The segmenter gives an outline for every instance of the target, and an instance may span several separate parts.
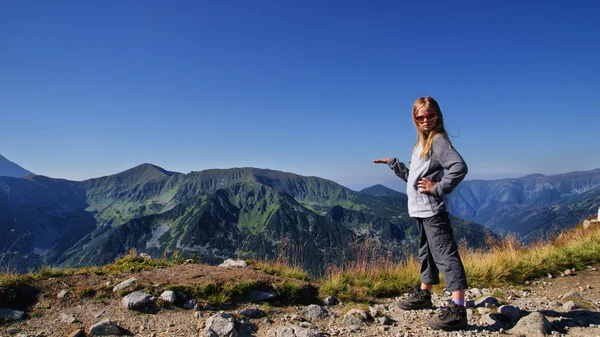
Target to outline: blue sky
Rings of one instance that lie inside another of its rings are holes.
[[[416,135],[409,113],[414,99],[427,94],[439,100],[452,141],[469,165],[469,178],[496,178],[537,173],[552,174],[600,167],[598,151],[600,75],[600,25],[596,17],[600,6],[593,1],[563,1],[538,5],[514,1],[481,2],[441,1],[410,2],[324,1],[7,1],[0,3],[0,154],[29,170],[47,176],[77,180],[113,174],[145,162],[183,173],[207,169],[251,166],[324,177],[346,185],[369,184],[396,179],[387,167],[370,162],[385,155],[408,161]]]

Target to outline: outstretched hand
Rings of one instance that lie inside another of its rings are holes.
[[[380,163],[387,164],[387,163],[389,159],[389,158],[384,156],[383,159],[377,159],[372,161],[375,163]]]

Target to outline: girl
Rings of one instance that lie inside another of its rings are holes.
[[[464,296],[467,283],[464,269],[450,223],[445,197],[462,181],[467,173],[467,166],[458,152],[453,148],[443,125],[443,115],[437,102],[431,97],[421,97],[414,102],[412,112],[413,121],[416,127],[418,139],[413,151],[409,168],[395,158],[386,158],[373,160],[374,163],[385,163],[402,179],[407,182],[408,207],[409,215],[418,221],[420,234],[419,257],[421,264],[421,286],[419,290],[398,301],[396,305],[405,310],[432,308],[431,295],[432,285],[440,283],[439,276],[440,270],[444,275],[448,291],[452,291],[452,302],[446,307],[441,308],[436,315],[427,321],[433,329],[454,330],[464,329],[467,325],[467,316],[464,304]],[[444,176],[444,170],[449,171]]]

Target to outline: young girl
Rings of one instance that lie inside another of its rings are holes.
[[[437,102],[431,97],[421,97],[414,102],[412,111],[413,121],[416,127],[418,139],[413,151],[409,168],[395,158],[383,157],[372,162],[388,164],[395,174],[407,182],[408,207],[409,213],[418,223],[420,234],[419,257],[421,264],[421,290],[408,295],[407,299],[402,299],[397,302],[399,307],[406,310],[432,308],[431,295],[432,285],[440,283],[439,271],[443,272],[448,290],[452,292],[452,302],[446,307],[441,308],[436,315],[428,320],[428,324],[434,329],[453,330],[464,329],[467,325],[467,317],[464,305],[464,296],[467,283],[464,269],[450,223],[445,198],[464,178],[467,173],[467,167],[463,159],[453,147],[444,128],[442,112]]]

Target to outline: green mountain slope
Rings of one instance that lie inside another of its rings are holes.
[[[73,182],[37,176],[28,179],[0,178],[0,186],[10,186],[0,198],[5,203],[0,214],[0,224],[7,228],[14,209],[22,211],[21,219],[27,217],[33,246],[45,249],[42,259],[47,263],[78,266],[105,264],[133,248],[157,257],[178,249],[184,258],[195,254],[211,264],[233,257],[260,258],[277,258],[300,264],[315,273],[321,273],[327,265],[343,263],[344,259],[351,258],[350,245],[372,237],[396,254],[416,245],[416,224],[406,214],[406,195],[375,195],[353,191],[327,179],[300,176],[290,173],[254,168],[215,169],[185,174],[170,172],[150,164],[144,164],[121,173],[80,182]],[[482,243],[487,231],[476,223],[456,221],[458,238],[466,237],[469,242],[478,245]],[[45,228],[54,228],[54,236],[46,235]]]

